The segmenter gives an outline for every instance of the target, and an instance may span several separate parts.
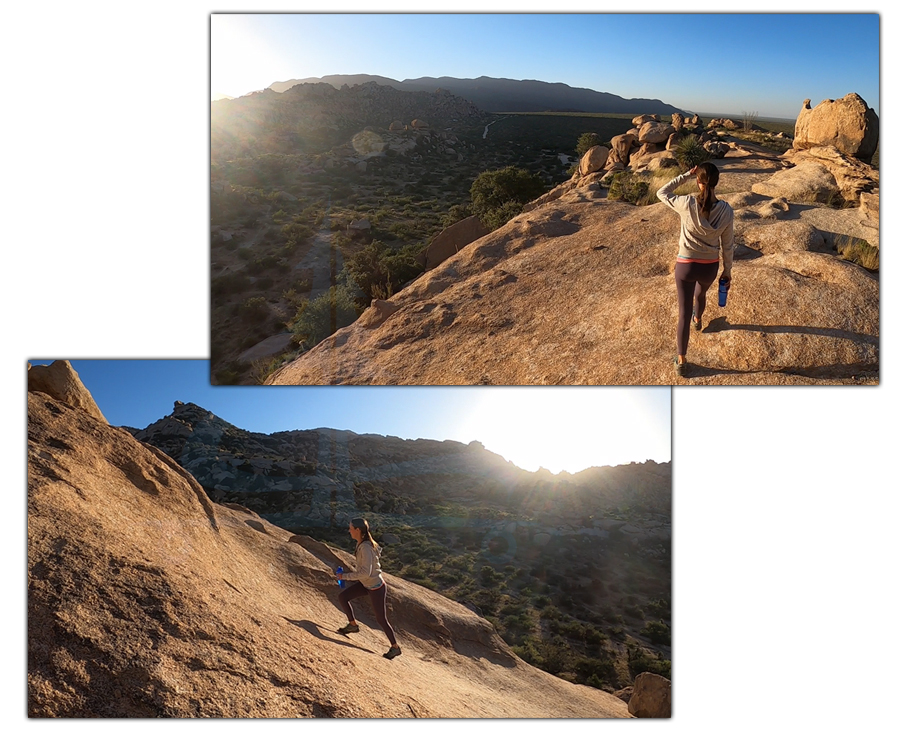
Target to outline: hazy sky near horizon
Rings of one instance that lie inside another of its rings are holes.
[[[323,427],[416,439],[452,440],[467,443],[475,440],[522,468],[534,471],[543,466],[556,474],[564,469],[572,473],[591,467],[652,460],[662,462],[671,460],[671,390],[667,387],[428,387],[420,386],[334,387],[210,386],[208,360],[70,360],[72,365],[111,425],[143,428],[171,413],[175,400],[195,403],[240,428],[259,433]],[[32,365],[47,365],[50,360],[31,360]]]
[[[631,98],[656,98],[688,111],[739,113],[754,111],[762,117],[795,118],[807,97],[814,105],[855,91],[879,114],[880,19],[878,13],[635,13],[554,14],[542,13],[469,13],[437,14],[385,13],[212,14],[210,19],[211,93],[238,96],[265,88],[274,82],[337,74],[372,74],[400,80],[424,77],[476,78],[484,76],[557,82]]]

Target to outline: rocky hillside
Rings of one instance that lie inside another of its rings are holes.
[[[879,236],[878,170],[832,146],[792,149],[780,155],[728,134],[718,136],[714,147],[721,175],[717,195],[734,207],[736,247],[732,289],[725,310],[710,295],[702,332],[690,334],[687,378],[677,378],[672,368],[677,314],[673,272],[679,232],[678,216],[661,204],[641,205],[609,197],[609,179],[617,170],[588,167],[538,200],[504,226],[472,242],[386,301],[375,300],[356,322],[340,330],[269,377],[268,384],[804,384],[877,382],[879,373],[879,275],[840,257],[839,251],[858,244],[877,251]],[[660,187],[667,178],[654,172],[676,164],[672,151],[663,144],[641,143],[636,129],[621,152],[635,185]]]
[[[342,527],[359,511],[425,518],[443,504],[463,505],[504,511],[548,528],[571,529],[584,527],[584,518],[628,511],[649,515],[671,515],[671,464],[649,463],[587,469],[574,475],[524,471],[476,442],[466,445],[454,441],[411,440],[325,429],[259,434],[241,430],[195,404],[176,402],[172,414],[134,433],[136,438],[159,448],[192,473],[214,501],[240,502],[287,529],[335,523]]]
[[[482,76],[474,79],[462,79],[450,77],[425,77],[400,81],[383,77],[364,75],[331,75],[323,77],[272,83],[268,88],[278,92],[284,92],[301,83],[328,83],[337,88],[372,82],[405,91],[432,91],[442,89],[469,101],[482,110],[490,112],[521,112],[574,111],[590,113],[659,114],[670,114],[680,109],[657,99],[633,98],[627,99],[616,95],[584,88],[574,88],[562,83],[551,83],[534,80],[517,80]]]
[[[283,93],[266,90],[237,98],[214,101],[211,105],[211,146],[213,163],[246,154],[251,150],[256,154],[264,152],[277,153],[321,152],[346,141],[347,137],[368,126],[387,128],[396,122],[409,126],[415,121],[430,127],[442,127],[452,123],[467,123],[476,121],[484,114],[471,103],[448,92],[407,92],[372,83],[338,89],[329,84],[298,84]]]
[[[600,690],[568,682],[531,667],[516,656],[482,617],[431,591],[389,574],[390,614],[404,653],[391,663],[380,656],[386,644],[366,606],[360,605],[362,632],[347,639],[334,632],[345,620],[337,605],[332,569],[351,560],[350,555],[281,529],[246,508],[215,504],[188,471],[159,449],[87,412],[62,390],[28,392],[28,712],[30,717],[629,717],[627,703]]]

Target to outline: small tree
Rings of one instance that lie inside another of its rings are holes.
[[[590,149],[595,146],[600,145],[602,142],[601,138],[595,133],[584,133],[579,138],[576,147],[576,155],[580,158]]]
[[[509,166],[498,170],[482,172],[475,180],[470,189],[473,211],[490,231],[498,228],[520,213],[525,204],[540,196],[545,190],[544,184],[539,176],[514,166]]]

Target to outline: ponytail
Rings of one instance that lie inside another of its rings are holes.
[[[715,196],[715,188],[719,179],[719,172],[717,167],[713,164],[709,162],[704,162],[697,166],[697,170],[696,174],[698,183],[702,182],[704,186],[697,195],[697,200],[701,211],[708,217],[712,209],[712,202]]]

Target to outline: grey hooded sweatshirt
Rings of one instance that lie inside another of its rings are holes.
[[[723,276],[730,278],[733,258],[734,240],[733,222],[734,214],[730,205],[724,201],[718,200],[711,210],[708,221],[701,217],[698,203],[694,195],[675,195],[673,191],[692,176],[688,172],[674,178],[657,192],[657,197],[680,215],[681,223],[678,258],[690,260],[711,261],[718,260],[720,247],[722,252]]]
[[[340,578],[346,581],[359,581],[369,590],[375,590],[381,587],[383,581],[380,566],[381,547],[375,548],[372,543],[367,540],[359,544],[356,550],[357,571],[345,571]]]

